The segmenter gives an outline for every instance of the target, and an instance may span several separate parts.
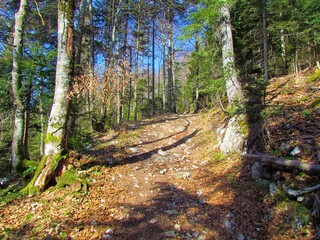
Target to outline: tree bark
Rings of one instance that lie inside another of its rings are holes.
[[[260,163],[275,165],[286,167],[293,169],[297,169],[301,171],[307,172],[311,174],[319,174],[320,172],[320,164],[305,163],[298,160],[287,160],[267,155],[244,154],[242,157],[248,160],[252,160],[262,162]]]
[[[55,85],[55,89],[53,103],[49,118],[44,154],[43,158],[31,183],[38,190],[43,191],[51,180],[56,176],[57,170],[65,152],[66,142],[66,129],[69,112],[69,100],[68,95],[70,88],[70,84],[73,73],[74,54],[73,33],[74,0],[58,0],[58,38],[57,59]]]
[[[219,9],[221,16],[220,33],[221,37],[222,53],[224,76],[226,83],[226,89],[229,103],[232,104],[236,100],[242,98],[242,94],[241,87],[236,75],[234,59],[234,51],[232,33],[231,29],[230,14],[230,10],[228,5],[224,5]]]
[[[266,19],[266,5],[265,0],[263,0],[262,7],[262,16],[263,34],[263,48],[264,52],[263,56],[264,76],[264,81],[267,82],[269,78],[268,75],[268,47],[267,36]]]
[[[16,170],[17,164],[25,158],[24,153],[24,117],[24,113],[25,109],[22,100],[22,83],[21,68],[22,60],[23,42],[24,28],[28,5],[27,0],[21,0],[19,10],[15,16],[15,22],[13,46],[13,64],[12,77],[11,81],[14,101],[15,114],[14,123],[14,131],[12,141],[12,161],[13,169]]]

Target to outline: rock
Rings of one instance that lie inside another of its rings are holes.
[[[180,230],[181,226],[180,224],[175,224],[174,227],[174,229],[179,230]]]
[[[191,235],[196,238],[200,236],[200,233],[196,231],[197,232],[195,232]]]
[[[71,192],[76,192],[81,190],[82,188],[82,184],[79,182],[77,181],[73,183],[70,185],[70,188]]]
[[[255,162],[251,168],[251,175],[252,179],[256,180],[261,178],[262,176],[262,167],[260,163],[259,162]]]
[[[227,230],[227,231],[231,232],[235,230],[235,224],[233,219],[226,218],[224,221],[225,226]]]
[[[160,169],[160,174],[162,174],[162,175],[166,173],[167,171],[167,169],[162,169],[161,171]]]
[[[220,146],[220,150],[224,153],[235,152],[240,152],[242,148],[245,141],[245,136],[243,136],[240,125],[239,124],[240,121],[244,121],[241,116],[234,116],[229,120],[224,136],[220,139],[222,139]],[[220,132],[224,132],[225,131],[219,130]]]
[[[132,147],[130,147],[129,150],[133,153],[139,153],[139,149]]]
[[[239,234],[237,237],[237,240],[245,240],[245,238],[243,234]]]
[[[106,164],[111,165],[109,166],[115,165],[115,160],[111,158],[105,158],[104,161]]]
[[[277,184],[272,182],[269,186],[269,193],[272,197],[273,196],[279,191],[279,187],[276,185]]]
[[[154,224],[158,222],[158,220],[156,219],[151,219],[149,222],[150,224]]]
[[[297,198],[297,202],[301,202],[299,203],[303,202],[305,197],[303,196],[298,196]]]
[[[161,149],[159,149],[158,152],[158,154],[164,156],[169,155]]]
[[[200,196],[204,193],[203,192],[201,189],[197,191],[197,195]]]
[[[5,178],[0,179],[0,186],[6,186],[8,184],[9,180],[8,178],[4,177]]]
[[[179,172],[181,173],[177,173],[174,175],[178,178],[184,179],[188,179],[191,175],[191,173],[189,172]]]
[[[91,223],[92,226],[95,226],[99,223],[95,220],[92,220]]]
[[[290,153],[291,156],[301,156],[302,152],[299,147],[295,146],[297,147],[294,147],[294,148]]]
[[[168,237],[172,237],[172,238],[176,236],[175,231],[167,231],[166,233],[165,231],[165,236]]]
[[[165,210],[164,212],[170,215],[177,215],[180,213],[176,210]]]
[[[285,143],[281,143],[279,148],[280,150],[283,154],[287,154],[290,149],[290,146],[289,145]]]
[[[108,234],[113,234],[113,230],[114,229],[110,228],[106,230],[105,233]]]
[[[235,227],[234,216],[230,211],[226,216],[225,220],[224,221],[225,226],[227,230],[227,231],[231,232],[235,230]]]
[[[103,234],[103,239],[113,239],[113,237],[111,235],[107,234]]]

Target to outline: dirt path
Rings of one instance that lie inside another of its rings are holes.
[[[87,176],[90,180],[88,193],[80,192],[74,193],[68,188],[56,190],[50,189],[38,196],[14,201],[9,204],[0,206],[0,233],[8,239],[155,239],[242,239],[273,239],[266,236],[274,231],[270,224],[272,217],[268,212],[267,204],[262,200],[267,190],[257,187],[250,178],[250,166],[245,165],[238,157],[218,155],[211,155],[213,146],[212,127],[199,115],[186,115],[184,116],[168,116],[140,122],[129,129],[101,135],[94,146],[84,152],[80,160],[75,159],[74,164],[82,175]]]

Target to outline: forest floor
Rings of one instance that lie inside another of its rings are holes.
[[[301,204],[280,195],[270,196],[268,187],[250,178],[252,162],[245,161],[237,154],[221,154],[218,148],[216,130],[226,118],[219,110],[192,115],[168,115],[129,124],[117,130],[96,136],[93,143],[79,155],[74,153],[70,160],[80,175],[88,180],[88,189],[71,186],[59,189],[52,187],[40,195],[15,199],[9,202],[0,202],[0,239],[158,239],[311,239],[316,233],[316,227],[310,218],[308,210],[297,205]]]

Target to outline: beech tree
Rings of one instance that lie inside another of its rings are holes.
[[[69,109],[69,100],[68,96],[73,72],[74,50],[73,39],[73,27],[74,5],[74,0],[58,0],[58,37],[57,60],[56,68],[55,89],[53,103],[50,114],[46,136],[46,140],[44,148],[44,155],[32,180],[29,185],[30,194],[35,191],[43,191],[47,185],[58,173],[58,171],[66,153],[66,131]]]
[[[228,4],[223,4],[219,9],[221,16],[220,32],[221,38],[222,57],[224,76],[226,83],[226,90],[228,98],[229,103],[232,104],[237,98],[241,98],[242,93],[240,84],[237,78],[235,67],[234,56],[234,50],[232,33],[231,29],[230,14],[230,9]]]
[[[24,106],[22,100],[22,88],[21,90],[22,82],[22,78],[21,73],[22,69],[22,62],[23,40],[25,22],[28,5],[27,0],[21,0],[19,10],[15,16],[15,21],[13,47],[13,55],[12,82],[12,90],[14,98],[15,117],[14,120],[14,131],[12,141],[12,165],[15,170],[18,164],[25,158],[24,147],[24,110]]]

